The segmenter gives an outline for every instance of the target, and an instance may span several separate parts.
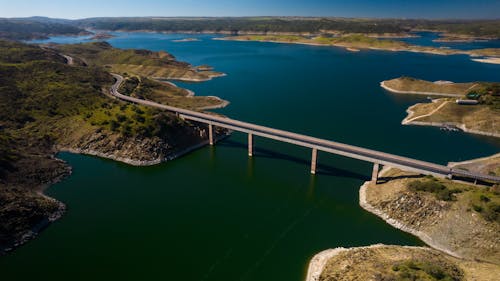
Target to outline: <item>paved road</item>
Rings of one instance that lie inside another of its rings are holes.
[[[236,120],[188,110],[156,103],[151,101],[139,99],[124,95],[119,93],[118,89],[123,81],[123,77],[117,74],[111,74],[115,77],[116,82],[111,88],[111,94],[116,97],[123,100],[135,103],[158,108],[178,113],[183,118],[229,129],[294,144],[311,148],[315,148],[320,151],[323,151],[370,162],[425,174],[444,176],[452,175],[458,177],[462,177],[495,182],[500,182],[500,177],[473,173],[458,169],[451,168],[446,166],[395,155],[373,150],[298,134],[290,132],[257,125]]]

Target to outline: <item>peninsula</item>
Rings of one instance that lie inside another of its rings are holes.
[[[448,81],[441,81],[431,82],[408,77],[402,77],[381,82],[381,87],[391,92],[399,94],[415,94],[441,97],[429,103],[419,103],[408,108],[407,112],[408,116],[401,122],[405,125],[419,125],[445,127],[455,127],[466,132],[497,137],[500,137],[500,83],[494,82],[483,82],[455,83]]]
[[[359,193],[359,203],[362,208],[380,217],[393,226],[416,236],[433,248],[378,245],[350,248],[339,248],[322,251],[312,258],[308,270],[306,281],[322,280],[407,280],[401,278],[424,278],[421,280],[472,280],[493,281],[500,272],[500,238],[498,234],[500,230],[500,191],[498,186],[479,186],[405,172],[392,168],[383,168],[378,183],[367,181],[361,187]],[[449,163],[454,167],[496,175],[500,172],[500,159],[498,155],[457,163]]]
[[[496,63],[496,59],[500,57],[500,48],[479,49],[471,50],[458,50],[454,49],[412,45],[401,41],[380,39],[372,36],[368,36],[364,34],[343,34],[338,36],[313,36],[291,35],[250,35],[228,36],[215,39],[219,40],[242,41],[252,41],[277,43],[298,44],[317,46],[331,46],[344,48],[349,51],[366,50],[401,51],[442,55],[453,55],[457,54],[470,55],[476,62],[492,63]],[[488,56],[484,59],[476,59],[483,56]]]
[[[0,234],[0,254],[10,250],[32,238],[42,229],[62,215],[65,209],[64,204],[42,194],[44,188],[71,174],[71,167],[55,157],[58,152],[65,151],[95,155],[134,165],[150,165],[169,160],[207,143],[207,125],[182,120],[174,114],[148,107],[122,102],[111,97],[109,90],[115,79],[108,71],[117,65],[124,71],[128,71],[127,82],[122,86],[125,93],[132,96],[153,98],[163,103],[198,110],[224,102],[213,98],[194,97],[185,90],[168,83],[158,82],[133,71],[135,64],[151,65],[157,72],[168,73],[169,78],[206,80],[212,75],[198,71],[188,64],[180,62],[165,52],[159,53],[141,50],[118,50],[105,43],[93,43],[73,45],[49,45],[39,46],[0,40],[0,80],[2,88],[0,103],[0,200],[2,204],[0,211]],[[227,134],[226,129],[217,129],[214,134],[220,138]]]

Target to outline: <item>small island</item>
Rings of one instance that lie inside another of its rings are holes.
[[[381,82],[381,87],[393,93],[402,94],[415,94],[429,96],[437,96],[442,97],[431,101],[430,103],[419,103],[408,108],[407,112],[408,116],[402,121],[402,125],[414,125],[435,126],[443,128],[459,129],[466,132],[497,137],[500,137],[500,83],[494,82],[481,82],[455,83],[448,81],[441,81],[431,82],[408,77],[402,77]]]
[[[180,39],[172,40],[172,42],[192,42],[201,41],[200,39],[196,38],[183,38],[185,39]]]
[[[105,32],[100,32],[95,34],[88,40],[101,40],[108,39],[116,37],[115,36],[109,33]]]

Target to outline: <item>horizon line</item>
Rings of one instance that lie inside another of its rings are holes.
[[[19,19],[42,18],[60,20],[69,20],[73,21],[89,19],[104,18],[112,18],[116,19],[123,18],[148,18],[155,19],[153,18],[164,19],[198,19],[237,18],[298,18],[321,19],[323,18],[328,19],[356,19],[379,20],[427,20],[431,21],[448,20],[475,21],[493,21],[500,20],[500,17],[496,18],[427,18],[413,17],[409,18],[405,17],[366,17],[328,16],[312,16],[290,15],[283,16],[275,15],[259,15],[251,16],[253,15],[243,16],[100,16],[76,18],[64,18],[44,16],[36,15],[31,16],[19,17],[0,17],[0,19]]]

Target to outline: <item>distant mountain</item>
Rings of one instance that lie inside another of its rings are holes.
[[[396,37],[405,36],[414,31],[427,30],[445,33],[448,38],[471,39],[477,38],[488,39],[500,39],[500,20],[454,20],[388,19],[343,18],[321,17],[105,17],[74,20],[49,18],[45,17],[30,17],[28,18],[16,18],[0,19],[0,37],[21,40],[37,38],[44,38],[50,35],[72,35],[83,34],[86,29],[106,30],[115,31],[119,30],[134,31],[140,31],[147,30],[161,32],[215,32],[237,34],[265,34],[272,33],[305,34],[348,34],[355,33],[368,34],[376,36],[391,36]]]
[[[34,17],[30,18],[0,18],[0,38],[15,40],[43,39],[53,35],[79,35],[88,34],[90,33],[81,28],[70,24],[70,20],[53,19],[40,17]]]

